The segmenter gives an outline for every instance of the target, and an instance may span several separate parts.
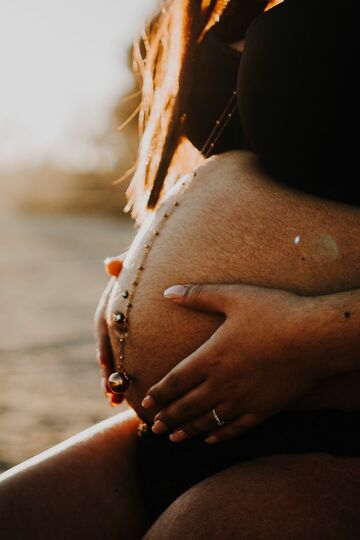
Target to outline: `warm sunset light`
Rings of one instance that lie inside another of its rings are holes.
[[[0,55],[1,77],[0,100],[0,167],[50,158],[64,166],[79,168],[94,168],[93,139],[106,128],[110,108],[132,84],[131,74],[126,66],[127,49],[138,34],[145,20],[153,11],[158,1],[141,0],[126,2],[122,0],[67,0],[63,1],[31,0],[2,0],[0,8]]]
[[[333,4],[323,0],[0,0],[0,540],[198,540],[253,539],[281,540],[360,539],[360,445],[356,442],[360,428],[360,192],[357,138],[349,136],[358,124],[360,87],[357,81],[359,0]]]

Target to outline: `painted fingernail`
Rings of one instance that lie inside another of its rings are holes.
[[[205,439],[205,443],[210,444],[214,444],[219,442],[219,441],[218,437],[217,437],[213,435]]]
[[[164,433],[168,429],[167,425],[163,422],[159,420],[158,420],[153,424],[152,429],[153,433],[158,434]]]
[[[167,298],[171,300],[176,301],[182,298],[185,294],[185,293],[189,286],[187,285],[176,285],[166,289],[163,294],[165,298]]]
[[[173,442],[180,442],[188,438],[189,437],[187,433],[186,432],[182,430],[180,430],[173,432],[169,437],[169,439]]]
[[[118,277],[121,272],[123,264],[122,261],[116,258],[106,258],[104,261],[105,269],[107,273],[111,276]]]
[[[142,407],[146,409],[154,407],[156,403],[155,404],[155,400],[151,397],[153,396],[148,395],[143,399],[142,403]]]

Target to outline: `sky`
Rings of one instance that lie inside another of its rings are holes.
[[[0,168],[49,159],[69,167],[81,168],[91,165],[93,138],[104,131],[108,125],[111,108],[132,85],[132,77],[126,66],[127,49],[161,1],[154,0],[0,0]]]

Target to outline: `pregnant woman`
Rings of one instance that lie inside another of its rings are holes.
[[[158,16],[144,45],[146,63],[137,55],[144,82],[140,121],[143,128],[137,171],[129,189],[129,202],[140,228],[124,260],[121,274],[111,280],[97,311],[100,357],[109,395],[116,403],[125,397],[135,412],[102,426],[8,475],[2,489],[5,512],[1,524],[16,538],[32,529],[56,538],[141,538],[154,539],[201,538],[288,539],[359,538],[360,526],[357,501],[360,495],[360,449],[355,436],[360,427],[359,371],[360,255],[360,201],[353,176],[356,153],[348,128],[358,113],[354,69],[356,2],[349,2],[335,14],[324,1],[287,0],[262,14],[265,2],[184,2],[175,0]],[[197,284],[170,290],[171,303],[162,293],[174,284]],[[19,508],[27,524],[15,519],[14,508]],[[40,519],[47,500],[47,519]],[[206,159],[200,162],[199,149]]]

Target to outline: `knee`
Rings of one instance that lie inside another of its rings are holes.
[[[197,485],[184,493],[169,506],[154,523],[145,536],[143,540],[182,540],[189,537],[193,540],[214,540],[218,538],[217,531],[212,529],[212,521],[211,516],[213,509],[209,501],[209,496],[204,496],[204,486],[200,485],[200,490]],[[218,523],[216,529],[221,528]]]
[[[308,538],[323,540],[330,538],[360,538],[353,531],[359,532],[359,519],[354,514],[355,504],[351,505],[347,499],[356,493],[343,484],[344,479],[341,474],[339,483],[334,477],[334,463],[325,457],[307,456],[302,458],[296,457],[279,456],[232,467],[201,482],[183,494],[161,515],[148,532],[143,540],[179,540],[185,538],[196,540],[222,540],[235,538],[239,540],[301,540]],[[355,482],[357,493],[360,486]]]
[[[286,531],[287,527],[294,524],[294,515],[296,511],[296,500],[283,488],[268,492],[266,481],[243,472],[238,476],[236,466],[230,470],[211,477],[191,488],[170,505],[152,526],[145,536],[143,540],[178,540],[189,537],[193,540],[222,540],[227,539],[248,540],[269,539],[294,540],[293,530]]]

